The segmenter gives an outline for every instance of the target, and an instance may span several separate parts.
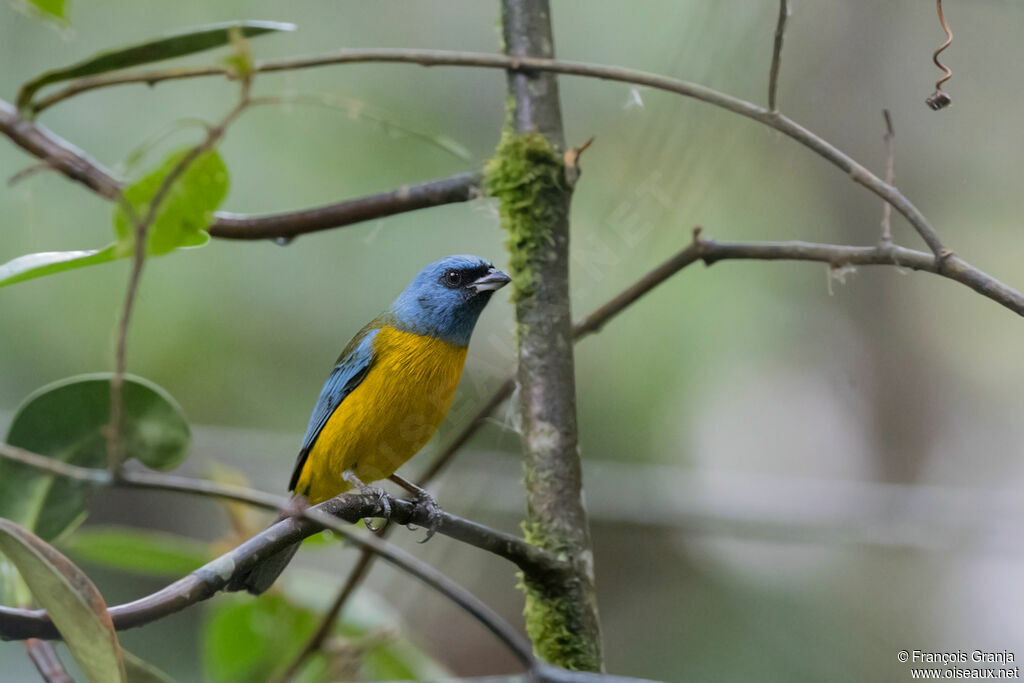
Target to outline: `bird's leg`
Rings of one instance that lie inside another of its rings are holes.
[[[352,470],[345,470],[342,474],[342,479],[360,490],[364,495],[377,496],[377,501],[381,508],[381,517],[385,519],[389,519],[391,515],[391,506],[386,491],[382,488],[374,488],[361,481]],[[374,531],[378,531],[371,523],[370,518],[364,518],[364,523],[369,530]]]
[[[389,479],[414,495],[415,506],[424,508],[427,518],[427,533],[424,539],[419,542],[424,543],[434,535],[439,527],[442,520],[442,512],[435,497],[425,489],[409,481],[397,474],[392,474]]]

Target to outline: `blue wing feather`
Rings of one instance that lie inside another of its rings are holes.
[[[346,397],[361,383],[371,366],[374,358],[373,341],[379,329],[364,329],[349,344],[332,370],[322,389],[309,421],[289,486],[289,490],[294,490],[298,483],[305,462],[320,433],[333,413]]]

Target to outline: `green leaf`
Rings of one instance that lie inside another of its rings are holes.
[[[209,544],[175,534],[113,526],[83,528],[66,538],[62,545],[63,549],[81,562],[86,562],[124,571],[155,576],[181,576],[191,572],[214,558]]]
[[[241,683],[261,683],[271,679],[292,660],[315,630],[319,617],[312,611],[292,605],[281,594],[269,593],[257,600],[237,599],[218,602],[210,614],[205,625],[202,643],[203,662],[207,680]]]
[[[21,607],[25,607],[31,604],[31,593],[15,567],[0,553],[0,604]]]
[[[227,169],[217,151],[209,151],[196,158],[173,184],[163,199],[149,228],[148,253],[152,255],[165,254],[179,247],[200,246],[209,240],[206,230],[212,219],[212,215],[227,194],[229,178]],[[188,150],[181,150],[169,156],[159,167],[124,190],[123,196],[139,217],[145,216],[152,200],[168,176],[178,165]],[[130,255],[134,248],[135,231],[133,223],[123,208],[118,205],[114,217],[114,228],[117,239],[117,249],[120,254]]]
[[[229,185],[229,173],[218,152],[210,151],[198,156],[173,183],[163,198],[148,232],[148,255],[162,255],[179,248],[203,246],[209,239],[208,228],[214,212],[226,196]],[[0,287],[55,273],[130,257],[134,253],[135,227],[122,206],[118,205],[114,215],[114,228],[116,243],[98,250],[35,253],[18,257],[0,266]],[[160,166],[124,190],[124,198],[133,208],[138,218],[147,215],[149,203],[188,150],[181,150],[167,157]]]
[[[35,8],[40,16],[63,25],[68,24],[68,18],[66,12],[66,4],[65,0],[28,0],[31,6]]]
[[[26,109],[35,93],[43,86],[75,78],[99,74],[179,57],[219,47],[230,43],[232,29],[236,29],[245,37],[253,37],[270,32],[295,30],[295,25],[281,22],[247,20],[227,22],[196,27],[128,46],[100,52],[75,64],[45,72],[25,83],[18,93],[17,106],[21,111]],[[46,4],[63,4],[62,0],[40,0]]]
[[[127,651],[122,649],[121,651],[126,673],[126,679],[128,683],[174,683],[173,679],[168,675],[151,664]]]
[[[75,465],[87,467],[104,467],[106,463],[105,428],[109,421],[110,372],[68,378],[37,390],[17,409],[5,440],[10,444]],[[53,475],[10,460],[0,459],[0,516],[13,520],[48,540],[56,539],[84,520],[87,498],[92,489],[91,483]],[[126,376],[122,389],[123,411],[121,439],[126,454],[155,469],[171,469],[186,458],[190,436],[188,425],[178,405],[163,389],[138,377]]]
[[[51,274],[97,264],[109,262],[119,258],[115,245],[110,245],[104,249],[94,250],[55,252],[41,252],[18,257],[0,266],[0,287]]]
[[[57,551],[29,531],[6,519],[0,519],[0,551],[15,565],[38,603],[47,611],[79,667],[88,680],[100,683],[125,680],[125,673],[116,633],[102,596],[88,577]]]

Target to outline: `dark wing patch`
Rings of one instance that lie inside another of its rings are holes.
[[[372,342],[379,330],[373,329],[364,332],[354,338],[331,372],[322,389],[309,421],[303,441],[289,485],[289,490],[294,490],[297,485],[309,453],[325,425],[342,401],[362,382],[372,365],[373,353]]]

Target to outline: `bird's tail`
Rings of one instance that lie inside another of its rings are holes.
[[[287,547],[262,561],[247,571],[236,576],[226,585],[224,590],[231,592],[245,590],[254,595],[260,595],[270,588],[287,566],[301,546],[301,541]]]

